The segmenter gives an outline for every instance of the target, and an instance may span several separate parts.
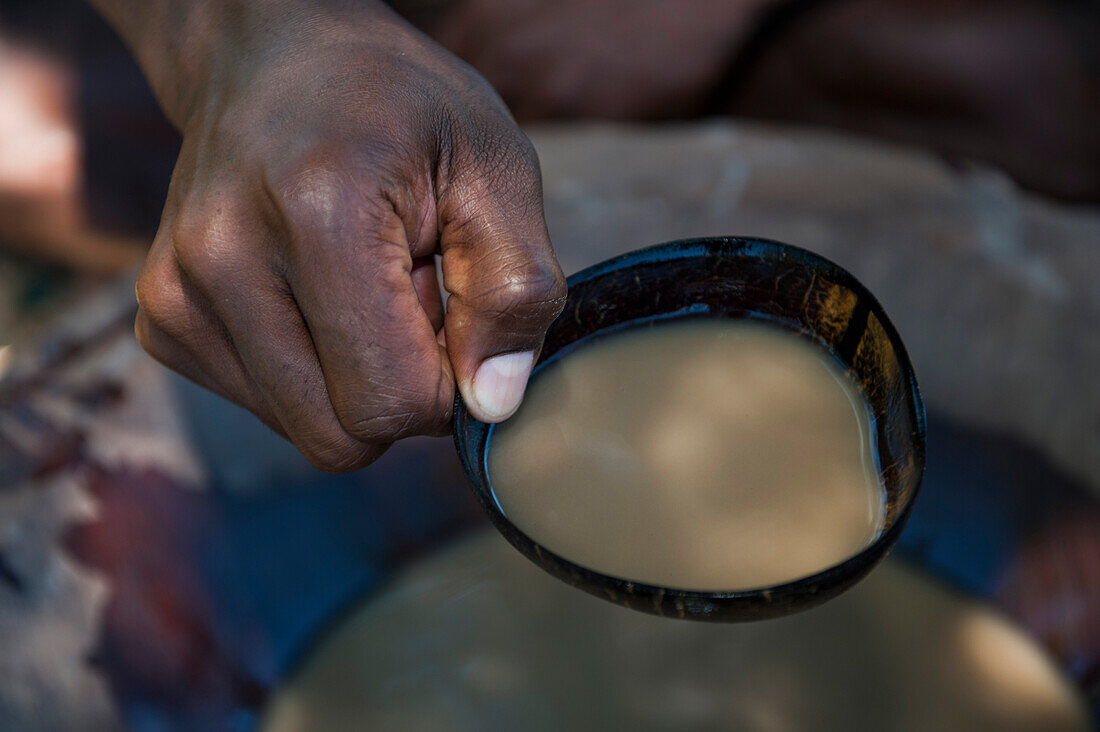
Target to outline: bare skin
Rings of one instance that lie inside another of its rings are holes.
[[[1083,0],[1055,3],[1038,0],[852,0],[810,3],[771,0],[456,0],[432,27],[433,35],[486,76],[521,120],[587,117],[622,119],[659,119],[724,114],[845,129],[934,150],[958,161],[979,160],[996,165],[1029,189],[1069,200],[1100,201],[1100,61],[1095,41],[1100,14]],[[801,9],[749,57],[740,55],[767,12],[799,5]]]
[[[170,367],[251,411],[294,443],[317,467],[336,472],[363,467],[403,436],[447,433],[456,388],[479,419],[498,422],[515,411],[546,328],[564,304],[565,285],[545,228],[537,156],[491,87],[469,67],[416,31],[380,2],[92,0],[131,47],[167,116],[184,136],[160,228],[138,281],[137,337],[146,350]],[[445,313],[434,265],[441,254],[443,286],[450,294]]]
[[[437,28],[434,35],[446,47],[484,73],[520,120],[579,117],[626,119],[658,119],[697,116],[728,61],[752,29],[760,13],[777,4],[777,0],[549,0],[461,0]]]

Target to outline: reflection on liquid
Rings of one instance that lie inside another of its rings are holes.
[[[673,621],[629,611],[586,595],[546,575],[493,533],[475,536],[408,573],[379,596],[367,601],[329,635],[275,700],[265,721],[268,732],[308,730],[570,730],[574,729],[917,730],[1090,730],[1084,702],[1030,639],[980,604],[960,597],[917,572],[889,561],[850,592],[819,608],[787,618],[745,625],[719,625]]]

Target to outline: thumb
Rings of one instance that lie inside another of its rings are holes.
[[[563,308],[566,293],[565,280],[552,249],[544,220],[538,163],[528,143],[514,156],[507,156],[512,163],[488,174],[468,172],[452,185],[440,203],[440,241],[444,286],[450,294],[444,325],[446,347],[460,392],[473,417],[485,422],[500,422],[512,415],[519,406],[534,363],[541,348],[546,329]]]

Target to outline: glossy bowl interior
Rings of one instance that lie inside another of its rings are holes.
[[[765,588],[724,592],[698,591],[633,582],[572,563],[527,536],[504,515],[494,496],[486,462],[493,428],[472,418],[459,398],[454,411],[454,441],[473,490],[496,528],[525,556],[556,577],[583,590],[626,607],[665,616],[703,620],[740,621],[771,618],[806,609],[834,597],[864,577],[897,541],[917,494],[925,462],[925,409],[905,348],[879,303],[853,276],[835,264],[810,252],[777,242],[740,238],[709,238],[674,242],[632,252],[586,269],[570,278],[568,300],[562,313],[551,326],[532,379],[550,362],[576,349],[627,328],[647,328],[674,318],[758,318],[805,335],[834,353],[860,385],[871,406],[881,477],[887,500],[885,526],[876,540],[848,560],[805,578]]]

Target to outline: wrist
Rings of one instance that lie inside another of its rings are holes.
[[[169,121],[183,132],[191,120],[217,96],[218,90],[238,78],[247,78],[250,70],[275,54],[288,54],[302,37],[327,27],[346,24],[348,17],[367,18],[390,12],[380,0],[364,0],[356,4],[354,11],[337,11],[341,4],[319,0],[89,0],[114,27],[131,50]]]
[[[166,116],[178,129],[182,129],[186,119],[196,102],[203,77],[208,74],[229,21],[240,2],[236,0],[221,2],[214,0],[88,0],[115,30],[132,53]]]

